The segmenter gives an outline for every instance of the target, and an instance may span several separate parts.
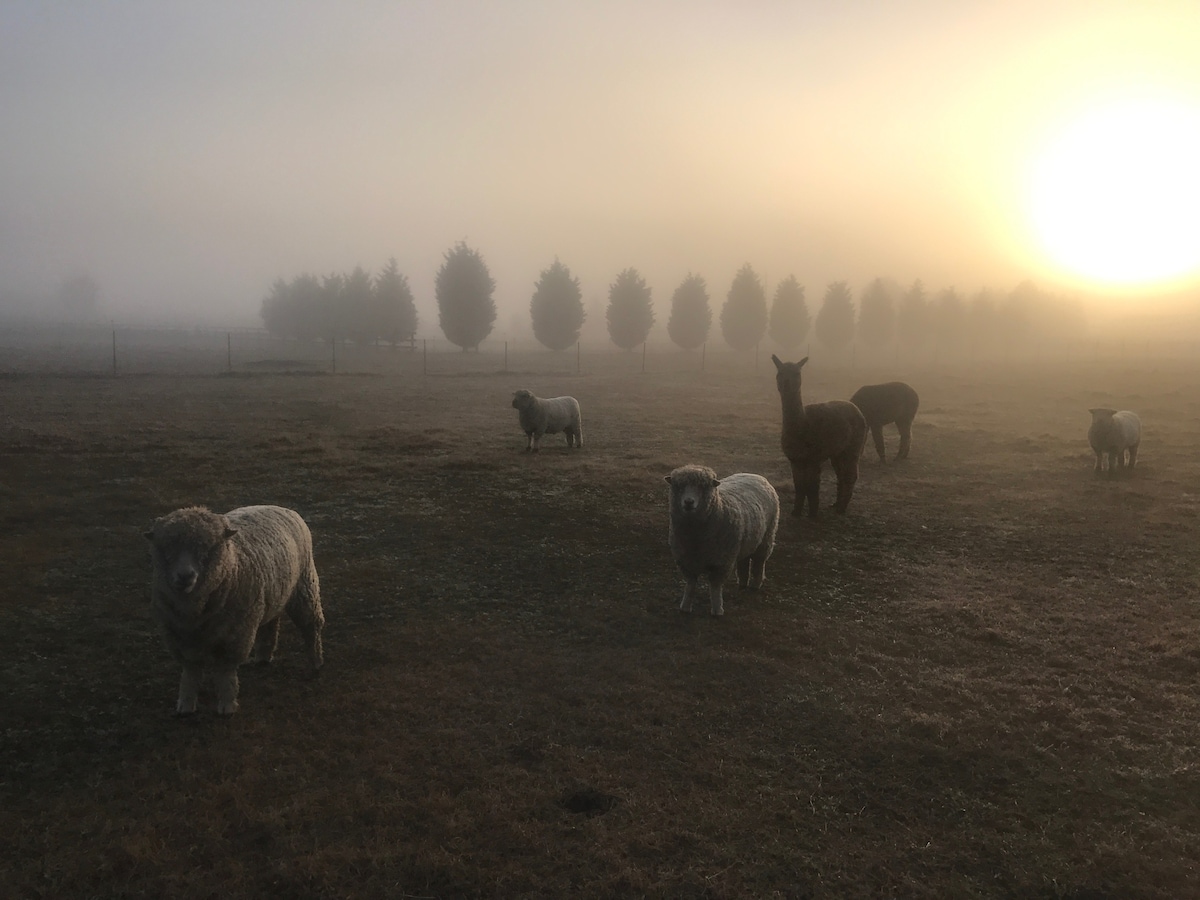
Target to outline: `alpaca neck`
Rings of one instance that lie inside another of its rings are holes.
[[[801,431],[805,429],[807,420],[800,393],[798,389],[794,394],[781,394],[782,416],[782,426],[785,431]]]

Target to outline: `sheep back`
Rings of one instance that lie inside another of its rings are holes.
[[[1123,466],[1125,461],[1125,454],[1128,450],[1130,455],[1129,464],[1131,468],[1135,465],[1141,436],[1140,418],[1133,412],[1128,410],[1119,411],[1109,408],[1093,408],[1089,410],[1093,419],[1088,432],[1089,443],[1096,455],[1096,471],[1102,469],[1102,459],[1106,454],[1109,459],[1109,469],[1112,470],[1114,465]]]
[[[704,466],[688,465],[676,469],[666,478],[671,486],[669,544],[676,563],[685,576],[693,578],[705,573],[725,578],[739,561],[759,552],[764,560],[773,548],[779,517],[779,497],[767,478],[751,473],[736,473],[718,481],[714,471]],[[690,487],[702,499],[694,513],[684,511],[678,501]]]
[[[545,434],[566,433],[568,446],[582,446],[581,414],[579,402],[572,396],[549,398],[539,398],[526,389],[515,391],[511,405],[519,411],[519,421],[523,432],[531,438],[530,446],[535,447],[538,440]]]

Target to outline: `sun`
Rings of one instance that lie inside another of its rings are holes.
[[[1093,107],[1068,123],[1048,144],[1034,166],[1029,191],[1029,217],[1044,252],[1061,269],[1082,280],[1103,286],[1161,285],[1200,272],[1200,106],[1169,98],[1123,98]]]

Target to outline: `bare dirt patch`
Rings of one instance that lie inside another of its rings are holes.
[[[636,374],[624,357],[574,376],[486,371],[454,377],[27,377],[0,379],[0,617],[0,878],[11,896],[209,896],[1179,897],[1200,895],[1200,625],[1196,544],[1200,518],[1200,366],[1176,364],[913,370],[806,367],[806,400],[848,397],[859,385],[902,376],[922,393],[909,461],[883,467],[868,453],[848,516],[784,521],[762,593],[729,597],[724,620],[677,612],[681,584],[667,551],[664,473],[686,461],[769,476],[790,509],[791,475],[778,447],[779,404],[768,372]],[[157,514],[199,502],[220,510],[257,502],[296,507],[313,529],[327,618],[325,672],[306,680],[300,638],[286,624],[274,666],[244,669],[240,713],[220,721],[208,695],[192,721],[170,715],[178,676],[148,618],[148,559],[141,532]],[[540,454],[527,454],[509,399],[514,388],[578,396],[584,411],[584,451],[548,437]],[[1138,410],[1146,434],[1134,477],[1093,478],[1086,409],[1099,403]]]

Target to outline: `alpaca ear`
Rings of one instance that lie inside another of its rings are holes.
[[[803,367],[807,362],[809,358],[806,356],[797,363],[797,368]]]
[[[783,364],[779,358],[774,354],[772,354],[771,358],[777,369],[782,368]]]

